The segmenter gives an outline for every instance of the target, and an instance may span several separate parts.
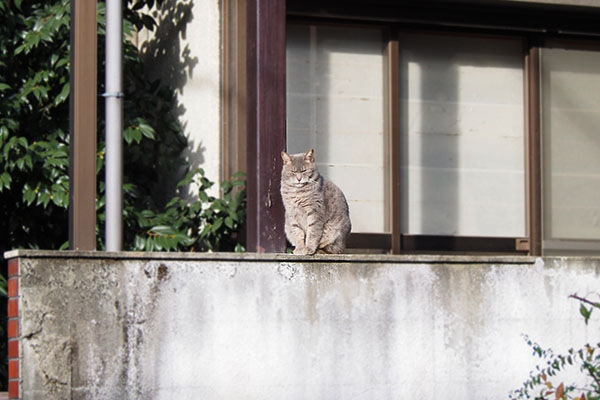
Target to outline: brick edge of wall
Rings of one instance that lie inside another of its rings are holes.
[[[8,350],[8,398],[12,400],[15,399],[20,399],[21,373],[20,324],[20,298],[19,293],[20,281],[20,271],[18,259],[10,259],[8,262],[8,293],[7,316]]]

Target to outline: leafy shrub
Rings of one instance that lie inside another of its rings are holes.
[[[179,196],[174,197],[166,206],[162,212],[158,213],[148,210],[137,213],[139,228],[149,228],[136,234],[134,248],[147,251],[160,250],[221,251],[245,251],[244,247],[239,243],[240,239],[238,235],[245,220],[246,205],[244,173],[239,173],[233,176],[232,181],[226,181],[221,184],[222,196],[218,199],[206,193],[212,187],[213,183],[205,177],[202,169],[191,171],[177,186],[186,186],[194,182],[198,185],[198,200],[190,203]]]
[[[592,344],[586,344],[582,347],[577,349],[570,348],[566,354],[556,354],[550,349],[544,349],[537,343],[526,337],[527,344],[532,348],[534,355],[546,362],[544,367],[537,366],[535,371],[531,371],[529,379],[525,381],[522,387],[510,394],[510,399],[528,399],[532,398],[541,400],[558,399],[594,400],[600,400],[600,343]],[[566,385],[563,381],[558,380],[559,373],[570,367],[578,367],[586,383],[577,385],[573,384]],[[579,311],[587,325],[594,309],[600,308],[600,303],[590,301],[589,299],[580,297],[575,294],[570,297],[579,301],[580,305]]]
[[[14,0],[0,3],[0,214],[0,252],[15,248],[66,248],[68,235],[69,171],[69,76],[70,0]],[[127,39],[135,30],[144,27],[152,30],[156,24],[152,16],[142,11],[161,4],[162,0],[127,0],[124,15],[124,80],[125,84],[124,117],[125,162],[124,175],[124,249],[129,250],[232,250],[236,248],[237,232],[243,222],[243,190],[232,191],[233,186],[240,188],[244,182],[238,177],[223,183],[223,198],[217,200],[205,192],[212,184],[201,171],[192,172],[179,185],[176,172],[186,168],[180,154],[188,143],[174,111],[178,106],[174,90],[155,80],[148,79],[137,48]],[[97,172],[98,176],[97,225],[98,248],[103,250],[104,222],[104,107],[100,102],[98,110]],[[104,59],[105,3],[98,2],[98,93],[104,93]],[[198,178],[201,183],[199,193],[200,201],[188,201],[176,190]],[[166,204],[165,193],[177,193],[177,197]]]

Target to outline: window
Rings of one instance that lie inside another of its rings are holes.
[[[247,155],[251,178],[256,165],[270,165],[269,170],[261,169],[250,204],[265,215],[250,213],[256,220],[265,221],[257,230],[248,229],[256,237],[270,237],[273,225],[284,225],[270,201],[272,180],[269,174],[286,138],[289,152],[301,152],[315,146],[320,169],[347,193],[353,221],[352,246],[398,252],[505,252],[537,255],[576,251],[600,253],[600,166],[598,97],[600,82],[599,7],[580,8],[562,4],[535,4],[527,2],[369,2],[360,0],[350,3],[325,0],[289,0],[271,13],[271,3],[257,1],[236,26],[242,35],[250,33],[249,41],[241,38],[240,62],[231,64],[240,92],[235,104],[242,110],[241,129],[227,119],[226,126],[240,155]],[[284,27],[287,32],[287,45],[280,39]],[[287,103],[277,101],[287,89]],[[284,65],[288,84],[282,88]],[[285,119],[287,130],[280,129]],[[239,15],[247,12],[242,6]]]
[[[402,188],[402,197],[394,202],[402,209],[402,234],[417,235],[513,237],[525,237],[525,182],[524,67],[523,44],[520,40],[451,35],[399,33],[401,164],[400,180]]]
[[[508,238],[510,251],[515,251],[515,238],[526,236],[525,130],[524,111],[524,45],[521,39],[425,33],[399,32],[397,41],[399,52],[392,56],[386,48],[393,41],[387,28],[306,23],[287,25],[287,143],[289,152],[303,152],[316,147],[320,171],[342,188],[348,198],[354,233],[389,234],[393,231],[404,238],[404,250],[433,250],[450,237],[454,249],[457,237],[486,237],[485,250],[494,249],[493,238]],[[389,70],[396,69],[398,78],[392,83]],[[394,118],[400,122],[396,129],[390,121]],[[392,185],[401,188],[392,194]],[[400,214],[398,220],[393,218],[394,211]]]
[[[546,255],[576,251],[580,253],[600,250],[600,52],[596,51],[561,48],[545,48],[541,50],[542,102],[543,118],[542,122],[543,166],[543,245]]]
[[[321,173],[336,183],[344,192],[348,201],[354,232],[390,232],[387,175],[388,156],[387,133],[384,116],[384,50],[382,29],[337,27],[302,24],[287,26],[287,150],[292,153],[305,152],[312,148],[316,149],[317,164]]]

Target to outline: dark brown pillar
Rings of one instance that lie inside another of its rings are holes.
[[[541,255],[542,251],[541,246],[542,236],[541,225],[542,227],[541,200],[542,193],[541,186],[541,129],[540,112],[541,108],[540,97],[540,48],[534,43],[530,43],[529,50],[527,56],[527,89],[528,125],[528,212],[529,254],[535,256]]]
[[[402,197],[401,166],[402,151],[401,146],[400,105],[400,83],[399,48],[398,33],[394,31],[391,38],[388,43],[386,52],[387,70],[387,82],[388,90],[387,94],[389,141],[391,160],[391,171],[390,175],[391,191],[391,197],[389,201],[391,212],[392,227],[391,246],[393,255],[402,253],[402,219],[400,203]]]
[[[282,165],[280,154],[286,145],[286,56],[286,7],[285,0],[247,0],[247,32],[247,202],[248,206],[247,223],[247,250],[255,252],[284,252],[286,244],[284,230],[284,211],[280,194],[280,173]]]
[[[96,170],[97,76],[97,32],[96,1],[82,0],[71,0],[71,36],[70,121],[70,189],[69,234],[70,248],[74,250],[95,250],[96,244],[96,237],[95,233],[96,223],[95,201],[96,197]]]

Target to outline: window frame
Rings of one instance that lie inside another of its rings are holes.
[[[392,234],[352,234],[347,247],[375,249],[380,251],[396,253],[424,252],[431,253],[506,253],[542,256],[542,217],[541,108],[540,51],[549,40],[567,39],[569,49],[580,43],[593,46],[600,45],[600,28],[597,24],[600,8],[550,4],[528,4],[503,1],[484,3],[475,1],[455,2],[420,1],[398,2],[394,0],[384,0],[374,3],[361,0],[346,6],[332,0],[249,0],[248,6],[237,20],[242,33],[238,38],[238,54],[243,54],[235,68],[242,71],[241,91],[233,96],[249,96],[250,100],[261,93],[250,93],[257,84],[253,69],[266,67],[269,57],[254,57],[259,43],[261,54],[285,58],[285,46],[281,47],[280,37],[269,32],[270,26],[285,27],[289,21],[309,20],[321,23],[388,26],[392,36],[400,29],[414,29],[439,33],[508,36],[521,38],[525,42],[524,59],[525,164],[526,184],[526,238],[503,238],[403,235],[399,231],[400,211],[398,207],[390,207]],[[242,112],[241,120],[250,120],[240,132],[229,129],[227,134],[237,136],[235,143],[247,143],[246,148],[236,149],[246,155],[249,197],[249,211],[258,210],[255,216],[250,211],[248,216],[247,249],[259,251],[285,251],[280,239],[263,239],[271,229],[283,230],[283,214],[270,212],[261,201],[265,197],[272,201],[275,210],[281,207],[279,196],[271,196],[271,179],[278,179],[279,165],[273,165],[273,176],[268,177],[257,170],[254,178],[254,170],[260,162],[279,158],[275,146],[259,150],[251,143],[265,139],[265,132],[257,128],[254,119],[263,117],[266,109],[279,120],[286,117],[285,101],[266,107],[259,103],[259,111],[252,107],[253,102],[235,98],[238,104],[249,105],[226,116]],[[398,151],[398,136],[393,132],[399,129],[399,116],[390,113],[387,119],[391,151]],[[398,198],[397,177],[391,177],[390,191],[392,198]],[[387,79],[392,82],[399,79],[396,68],[388,68]],[[258,12],[276,4],[279,11],[275,16]],[[390,157],[391,172],[398,170],[399,157]],[[275,134],[276,140],[285,144],[285,130]],[[389,40],[386,53],[391,54],[399,51]],[[385,111],[390,112],[395,100],[389,100]],[[285,70],[279,69],[277,79],[285,78]],[[226,91],[224,103],[226,108],[230,92]],[[268,38],[274,38],[276,43],[271,47]],[[262,221],[262,214],[268,215],[268,221]],[[223,7],[235,2],[226,0]],[[258,91],[269,90],[259,86]]]
[[[382,29],[384,33],[385,92],[384,105],[385,123],[389,148],[388,170],[383,173],[388,181],[388,205],[391,233],[352,233],[347,246],[354,249],[390,251],[394,254],[409,253],[459,252],[464,253],[507,253],[526,254],[530,252],[530,237],[496,237],[472,236],[418,235],[401,233],[402,217],[401,207],[392,206],[399,203],[402,196],[401,173],[401,164],[402,156],[401,137],[399,57],[400,53],[399,37],[403,34],[434,34],[447,33],[462,37],[495,38],[518,40],[523,43],[524,71],[524,89],[527,90],[527,79],[526,56],[527,40],[513,32],[493,33],[467,29],[450,31],[446,30],[415,28],[396,23],[390,23],[355,21],[334,21],[324,18],[288,16],[287,24],[300,24],[343,27],[376,27]],[[524,130],[525,136],[523,148],[524,152],[526,182],[529,182],[529,173],[528,157],[526,153],[529,131],[526,124]],[[530,231],[527,201],[530,196],[526,183],[525,194],[526,219],[525,223],[526,233]],[[524,115],[527,115],[527,97],[524,92]]]

